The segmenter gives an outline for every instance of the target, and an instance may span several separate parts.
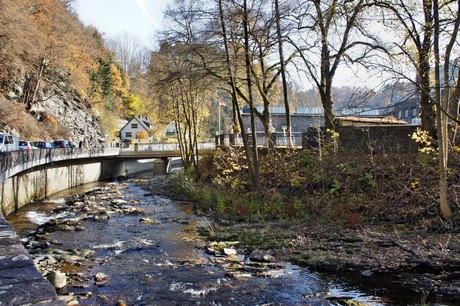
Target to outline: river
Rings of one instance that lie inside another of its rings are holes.
[[[149,194],[135,181],[91,184],[59,193],[41,202],[31,203],[7,218],[36,258],[36,263],[50,262],[67,274],[68,282],[58,293],[72,303],[82,305],[337,305],[408,305],[407,294],[391,294],[385,288],[369,289],[340,276],[316,273],[287,263],[276,263],[265,267],[263,276],[257,268],[246,268],[236,277],[200,248],[204,242],[195,229],[206,221],[192,213],[190,207],[167,198]],[[94,204],[92,209],[65,205],[67,198],[87,192],[87,201]],[[52,220],[72,220],[74,227],[48,230],[42,226]],[[254,267],[243,258],[239,264]]]

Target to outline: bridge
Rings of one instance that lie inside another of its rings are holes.
[[[140,145],[124,148],[98,148],[46,149],[0,153],[0,259],[0,305],[66,305],[57,298],[55,289],[38,271],[35,267],[33,257],[24,249],[19,238],[12,227],[5,220],[4,215],[8,215],[33,200],[44,198],[49,194],[87,182],[96,181],[109,175],[126,172],[127,163],[131,163],[130,167],[134,167],[137,160],[159,160],[163,167],[169,163],[169,159],[180,156],[179,148],[174,144],[151,144]],[[214,144],[199,144],[201,149],[214,149]]]
[[[33,200],[38,200],[56,192],[86,183],[108,178],[129,175],[136,172],[151,170],[158,174],[167,172],[172,158],[180,157],[180,151],[177,144],[160,143],[156,144],[139,144],[118,148],[82,148],[48,149],[8,152],[0,154],[0,198],[1,210],[5,216]],[[215,149],[215,145],[211,143],[200,143],[198,149],[203,150]]]

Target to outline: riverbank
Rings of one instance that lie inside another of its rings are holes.
[[[255,253],[268,254],[272,261],[288,261],[310,269],[334,274],[347,275],[349,280],[358,280],[362,284],[370,285],[374,283],[378,291],[385,287],[396,287],[405,288],[413,291],[419,302],[439,302],[452,305],[460,303],[460,274],[458,270],[460,263],[460,234],[454,231],[437,233],[422,230],[418,227],[407,224],[383,224],[365,225],[347,228],[321,224],[313,221],[301,223],[291,222],[269,221],[260,223],[231,221],[217,218],[211,213],[207,214],[197,205],[196,209],[212,221],[209,225],[202,229],[203,234],[207,235],[209,242],[232,243],[238,254],[250,257]],[[168,181],[166,177],[164,183],[155,183],[145,187],[153,194],[166,195],[181,200],[174,192],[168,192]],[[389,280],[386,284],[381,279]]]
[[[23,237],[22,241],[33,258],[38,269],[57,289],[60,299],[70,305],[223,305],[316,305],[335,304],[348,305],[381,304],[383,298],[399,301],[413,301],[409,299],[374,293],[364,288],[360,290],[334,275],[313,272],[282,261],[264,250],[254,250],[248,256],[242,244],[235,241],[204,244],[204,237],[195,229],[200,228],[209,233],[216,227],[205,215],[194,212],[192,203],[185,201],[173,201],[165,190],[168,177],[155,177],[147,180],[143,178],[110,183],[89,189],[83,193],[71,191],[47,202],[29,204],[9,219]]]
[[[63,201],[59,200],[41,212],[32,209],[33,215],[39,217],[41,225],[23,240],[37,267],[57,289],[61,299],[69,305],[114,305],[171,302],[232,305],[229,299],[240,305],[254,305],[254,301],[290,305],[334,303],[348,305],[379,304],[415,304],[435,301],[447,305],[458,305],[458,292],[457,257],[451,256],[451,269],[447,269],[449,254],[442,258],[432,248],[428,250],[429,243],[440,246],[441,251],[453,251],[458,240],[455,236],[442,249],[438,242],[428,237],[424,242],[428,249],[415,249],[419,241],[406,241],[407,236],[386,234],[361,228],[341,230],[307,223],[264,222],[254,223],[225,221],[203,211],[168,188],[169,176],[112,183],[81,194],[73,193]],[[428,259],[428,264],[414,258],[423,251]],[[434,267],[429,260],[438,260],[437,270],[429,270],[426,266]],[[292,266],[287,261],[298,263],[308,270]],[[203,243],[203,237],[208,237],[208,243]]]
[[[66,305],[62,301],[58,300],[56,292],[52,285],[46,280],[42,276],[37,270],[32,259],[32,256],[27,253],[14,229],[7,222],[0,213],[0,305],[33,305],[37,304],[42,305]]]

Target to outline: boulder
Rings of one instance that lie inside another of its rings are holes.
[[[225,255],[229,256],[233,256],[237,255],[237,250],[232,248],[224,248],[223,252],[224,252]]]
[[[66,286],[67,284],[67,278],[66,274],[59,271],[53,271],[49,273],[48,273],[46,277],[50,282],[56,289],[60,289]]]

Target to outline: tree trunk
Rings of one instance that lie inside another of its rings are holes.
[[[335,116],[333,111],[332,90],[332,80],[333,76],[330,71],[330,52],[328,46],[327,38],[327,34],[323,28],[322,38],[321,63],[321,76],[320,93],[324,111],[324,123],[326,130],[335,130]]]
[[[287,85],[286,74],[284,60],[283,47],[283,43],[281,29],[280,19],[279,1],[275,0],[275,15],[276,20],[277,34],[279,49],[280,66],[281,72],[283,90],[283,94],[286,116],[286,126],[287,147],[292,147],[291,138],[291,120],[289,102],[288,98]]]
[[[226,60],[226,64],[232,91],[232,102],[234,114],[234,123],[236,126],[236,119],[239,124],[244,146],[246,159],[248,167],[249,176],[254,185],[254,168],[252,162],[251,154],[246,132],[244,129],[244,125],[241,113],[239,110],[238,95],[237,96],[236,86],[231,67],[230,56],[228,47],[228,43],[224,16],[222,4],[222,0],[219,0],[219,11],[221,23],[222,33],[224,44]]]
[[[253,162],[254,168],[254,175],[253,180],[254,186],[257,190],[259,187],[259,167],[258,150],[256,141],[255,118],[255,107],[252,94],[251,64],[249,50],[249,28],[248,17],[247,0],[244,0],[243,5],[244,15],[243,19],[244,37],[245,62],[246,68],[246,72],[248,93],[250,109],[252,137]]]
[[[419,80],[420,98],[422,128],[426,131],[436,140],[437,136],[435,123],[436,115],[433,103],[431,98],[430,75],[430,64],[431,44],[431,40],[433,33],[433,17],[432,12],[433,4],[433,0],[425,0],[423,3],[423,7],[425,22],[423,31],[424,35],[423,41],[420,47],[419,54],[419,65],[417,71]]]
[[[436,115],[438,138],[439,164],[440,194],[439,204],[442,217],[446,220],[452,219],[452,212],[448,204],[447,187],[447,137],[446,133],[447,129],[447,124],[446,115],[443,111],[443,103],[441,95],[440,72],[439,32],[440,31],[438,5],[438,0],[433,0],[433,7],[434,31],[434,48],[435,70],[435,81],[436,103]]]

